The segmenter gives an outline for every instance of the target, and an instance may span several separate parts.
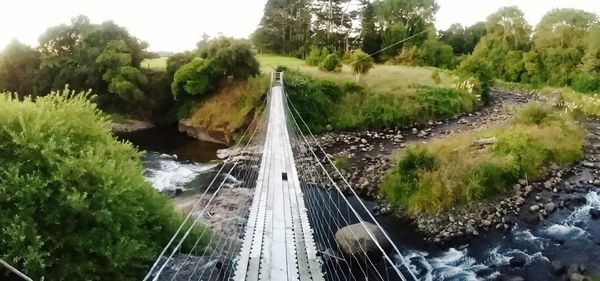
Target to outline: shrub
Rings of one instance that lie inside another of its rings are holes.
[[[346,155],[341,155],[334,158],[334,165],[337,169],[342,170],[348,170],[350,166],[349,167],[348,158]]]
[[[357,50],[353,52],[353,62],[351,66],[353,71],[356,75],[356,81],[359,82],[360,80],[360,76],[362,75],[366,75],[370,69],[374,66],[374,61],[372,57],[361,50]]]
[[[322,57],[321,51],[318,46],[314,45],[312,45],[309,53],[306,59],[306,64],[310,66],[318,66],[321,62],[323,59],[323,55]]]
[[[306,75],[294,72],[287,72],[285,82],[285,89],[290,99],[302,117],[306,122],[311,130],[320,131],[328,124],[328,119],[333,101],[337,100],[341,95],[341,88],[331,81],[321,80],[315,80]]]
[[[224,77],[231,76],[235,79],[241,80],[245,80],[250,77],[254,77],[260,73],[259,64],[254,55],[250,42],[246,40],[223,37],[218,37],[207,42],[200,47],[198,52],[200,57],[206,59],[215,61]]]
[[[337,56],[336,54],[329,54],[319,65],[319,69],[330,72],[337,72],[341,70],[341,66],[342,66],[341,62]]]
[[[436,69],[432,72],[431,76],[432,80],[437,84],[440,84],[441,83],[441,79],[439,71]]]
[[[586,72],[575,74],[571,81],[571,86],[575,91],[583,93],[587,93],[600,92],[600,75]]]
[[[520,178],[538,176],[543,167],[551,163],[564,164],[571,164],[582,156],[583,130],[570,116],[550,108],[543,108],[536,104],[527,106],[518,113],[514,125],[508,127],[494,128],[487,132],[479,133],[465,133],[440,139],[427,144],[419,144],[408,147],[399,156],[394,167],[389,170],[381,184],[381,191],[389,202],[405,208],[414,215],[423,212],[432,213],[459,205],[490,197],[503,192]],[[490,145],[477,145],[477,139],[496,137],[496,142]]]
[[[222,78],[221,69],[217,62],[213,60],[196,58],[191,62],[183,66],[178,70],[176,72],[171,87],[174,98],[177,99],[183,95],[197,96],[206,94],[215,90],[218,86],[220,79]]]
[[[0,95],[0,205],[0,238],[1,258],[15,266],[34,279],[61,280],[140,280],[150,264],[175,231],[181,221],[165,197],[156,192],[144,179],[139,159],[140,155],[130,144],[117,141],[111,135],[109,119],[87,100],[87,94],[75,94],[66,90],[34,100],[27,98],[21,101],[8,95]]]

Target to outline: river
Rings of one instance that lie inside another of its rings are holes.
[[[588,213],[591,208],[600,208],[600,190],[590,186],[590,192],[585,195],[587,203],[577,207],[559,209],[537,225],[531,226],[518,220],[510,232],[492,231],[483,234],[466,244],[448,248],[440,248],[422,240],[412,227],[391,217],[379,217],[378,219],[403,253],[421,280],[497,280],[503,275],[520,276],[528,280],[564,280],[564,277],[552,274],[551,261],[559,260],[567,266],[580,265],[585,267],[585,275],[596,275],[600,273],[600,220],[593,220]],[[193,192],[214,175],[216,151],[224,146],[198,141],[179,134],[175,127],[165,127],[118,135],[120,139],[129,140],[143,152],[142,162],[147,180],[159,191],[178,189]],[[510,259],[518,255],[526,257],[526,265],[521,268],[514,268],[509,263]],[[325,198],[328,191],[317,190],[316,198]],[[348,198],[353,205],[357,204],[357,198]],[[372,202],[365,202],[370,207]]]

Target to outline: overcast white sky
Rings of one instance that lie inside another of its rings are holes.
[[[173,0],[165,1],[149,0],[145,1],[123,0],[7,0],[0,4],[0,48],[4,48],[13,37],[26,44],[37,45],[37,38],[50,26],[69,22],[71,17],[85,13],[95,24],[109,19],[129,29],[130,33],[139,38],[148,42],[151,50],[179,51],[194,48],[196,42],[200,40],[202,34],[206,33],[212,36],[222,34],[235,37],[246,37],[253,32],[261,18],[265,0]],[[600,0],[437,0],[440,7],[437,17],[437,29],[444,29],[456,22],[469,25],[482,20],[502,6],[517,5],[523,10],[530,24],[535,25],[547,11],[557,7],[569,7],[581,9],[600,14]]]

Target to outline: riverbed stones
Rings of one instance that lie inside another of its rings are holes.
[[[524,278],[519,276],[504,275],[499,279],[502,281],[525,281],[525,279]]]
[[[367,222],[363,223],[359,223],[347,226],[340,229],[336,232],[335,237],[337,243],[345,254],[363,256],[365,251],[369,254],[379,251],[376,243],[369,234],[370,231],[378,243],[385,249],[389,247],[390,245],[381,229],[375,225]]]
[[[534,213],[539,211],[540,207],[537,205],[533,205],[529,207],[530,212]]]
[[[554,212],[556,208],[556,204],[552,202],[545,204],[544,209],[548,214],[552,213]]]

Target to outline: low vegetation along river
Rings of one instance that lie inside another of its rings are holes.
[[[430,242],[425,241],[418,235],[413,227],[407,227],[390,216],[382,216],[378,218],[407,258],[420,279],[426,280],[523,280],[514,277],[519,275],[527,280],[564,280],[564,273],[581,271],[591,274],[597,273],[600,262],[600,223],[590,218],[589,209],[600,208],[600,190],[584,183],[594,170],[581,168],[578,173],[565,180],[575,184],[581,180],[589,192],[581,194],[587,199],[578,206],[559,208],[546,219],[536,225],[531,225],[518,220],[509,231],[491,231],[467,242],[442,248]],[[120,135],[119,137],[130,141],[144,151],[143,162],[147,179],[159,192],[177,189],[189,190],[188,194],[204,184],[213,176],[217,165],[213,161],[217,159],[216,152],[222,146],[190,139],[179,134],[175,128],[158,128]],[[368,206],[374,207],[375,202],[367,202]],[[357,203],[357,198],[350,198],[351,202]],[[600,124],[592,123],[597,130]]]

